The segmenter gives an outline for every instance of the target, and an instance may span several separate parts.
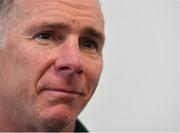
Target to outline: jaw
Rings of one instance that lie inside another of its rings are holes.
[[[50,103],[44,100],[45,99],[39,99],[42,97],[38,97],[38,103],[36,100],[36,105],[32,108],[36,110],[32,111],[37,113],[34,116],[35,119],[33,123],[30,123],[35,125],[33,126],[36,126],[36,131],[69,131],[73,131],[75,127],[75,122],[81,110],[84,108],[85,104],[86,103],[75,105],[80,102],[78,101],[81,100],[82,102],[82,99],[75,99],[76,102],[66,103],[59,103],[53,102],[55,103]],[[37,124],[34,124],[35,122]]]

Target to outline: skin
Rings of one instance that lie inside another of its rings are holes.
[[[75,126],[75,121],[78,115],[86,105],[92,96],[95,90],[99,80],[103,66],[102,51],[104,39],[104,26],[102,14],[98,2],[94,0],[16,0],[8,16],[6,31],[5,31],[3,48],[0,49],[0,122],[0,131],[73,131]]]

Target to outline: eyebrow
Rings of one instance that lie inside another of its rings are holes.
[[[41,25],[36,25],[35,28],[36,30],[45,29],[60,30],[58,29],[66,30],[70,30],[70,28],[67,24],[63,23],[45,23],[47,22],[40,24]]]
[[[30,25],[24,32],[24,33],[33,34],[35,33],[33,32],[37,32],[41,30],[59,30],[59,29],[68,31],[69,29],[70,31],[70,27],[66,24],[64,23],[49,23],[45,22],[40,24]]]
[[[90,27],[85,27],[87,28],[83,29],[83,33],[84,33],[91,36],[96,38],[99,39],[104,43],[105,38],[104,34],[98,31],[93,27],[89,26]]]
[[[44,23],[40,25],[40,28],[46,28],[58,30],[61,29],[65,30],[69,30],[70,28],[71,27],[64,23]]]

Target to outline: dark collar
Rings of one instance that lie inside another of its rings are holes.
[[[88,132],[88,131],[84,125],[77,119],[76,121],[75,132]]]

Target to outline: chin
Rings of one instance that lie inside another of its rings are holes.
[[[62,130],[68,128],[68,126],[73,125],[77,117],[76,111],[71,109],[66,106],[61,105],[57,105],[55,106],[44,110],[40,113],[39,118],[40,131],[53,131],[57,132],[60,131],[64,131]]]

